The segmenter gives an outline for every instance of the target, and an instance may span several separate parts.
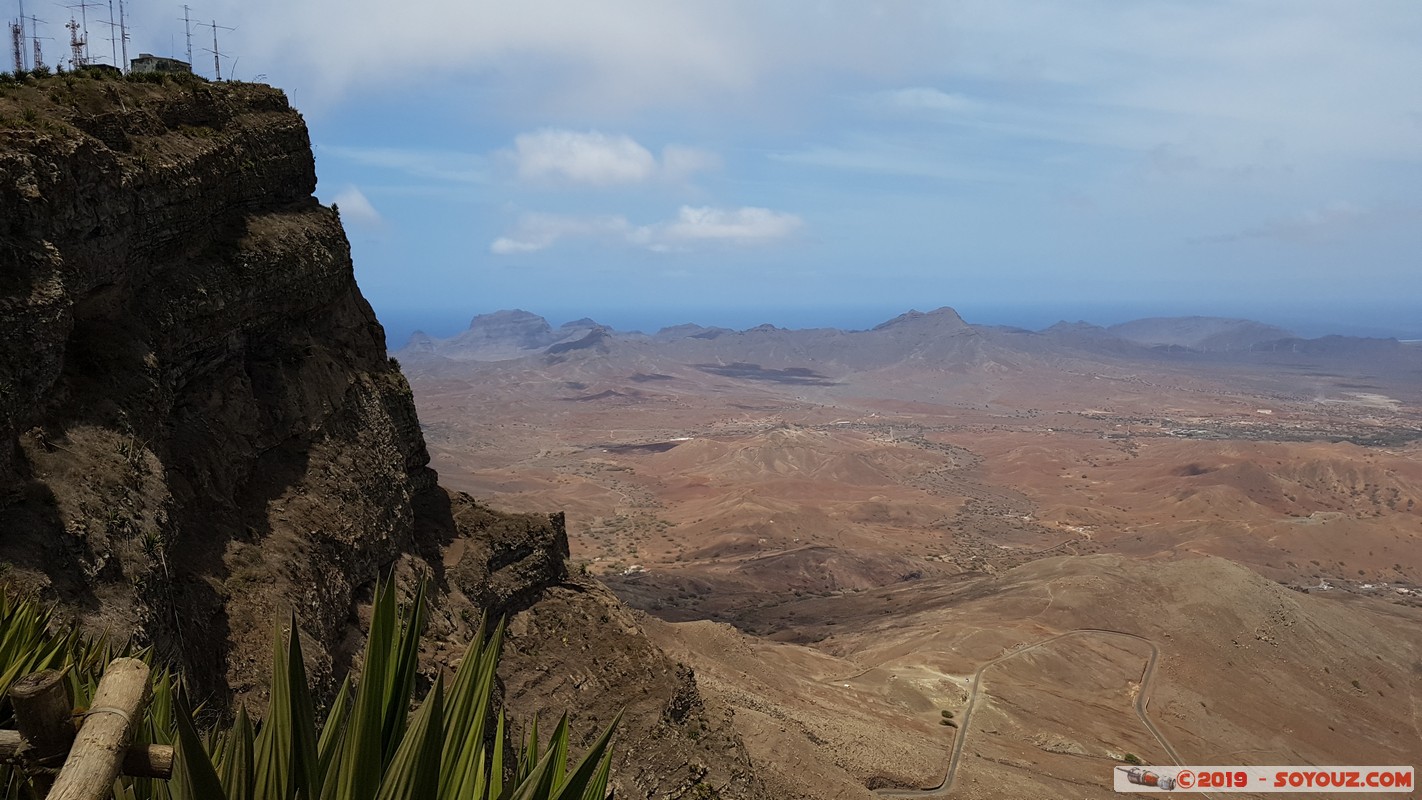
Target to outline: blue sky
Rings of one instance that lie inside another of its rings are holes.
[[[447,336],[476,313],[519,306],[560,321],[586,315],[623,327],[654,328],[679,322],[869,325],[911,307],[956,306],[969,320],[1042,326],[1061,318],[1109,322],[1160,312],[1247,315],[1305,331],[1422,333],[1422,4],[1413,0],[1089,0],[957,2],[552,2],[192,1],[194,17],[238,28],[218,33],[238,79],[264,78],[286,89],[312,127],[323,201],[339,203],[352,241],[358,278],[398,345],[416,323]],[[182,7],[133,1],[134,50],[183,50]],[[211,74],[211,55],[199,52],[198,70]]]

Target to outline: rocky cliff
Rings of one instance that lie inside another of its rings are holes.
[[[281,92],[266,86],[193,81],[153,83],[68,75],[0,87],[0,554],[6,579],[61,601],[87,626],[129,632],[184,663],[201,688],[220,702],[238,696],[257,700],[273,624],[294,610],[316,679],[327,683],[346,668],[359,645],[358,609],[378,574],[431,574],[438,588],[431,663],[461,652],[478,613],[536,609],[538,633],[512,636],[507,679],[514,686],[591,678],[604,697],[594,717],[619,696],[638,698],[623,732],[628,743],[654,739],[698,764],[693,780],[658,756],[623,764],[617,780],[625,797],[719,787],[727,797],[757,796],[730,725],[703,713],[691,677],[649,644],[632,622],[616,623],[616,640],[593,636],[583,651],[536,656],[542,641],[560,634],[545,621],[591,618],[595,627],[626,616],[609,594],[566,575],[567,542],[560,515],[502,515],[436,485],[407,383],[385,352],[384,332],[355,284],[347,241],[336,213],[313,198],[316,179],[307,128]]]

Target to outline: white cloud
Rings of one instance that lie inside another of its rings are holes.
[[[525,214],[510,232],[491,243],[490,251],[497,255],[511,255],[541,251],[567,239],[583,239],[662,252],[686,249],[693,245],[718,242],[742,245],[762,244],[789,237],[804,225],[798,215],[763,208],[747,207],[729,209],[683,206],[674,220],[648,225],[634,225],[621,215],[577,215]]]
[[[484,0],[407,0],[397,8],[379,0],[213,0],[202,11],[238,28],[222,36],[222,50],[242,56],[240,65],[224,64],[224,73],[236,65],[238,77],[249,78],[255,71],[300,82],[305,103],[314,99],[323,104],[349,93],[396,87],[407,96],[445,78],[457,91],[477,92],[491,83],[507,81],[512,90],[493,99],[521,109],[578,106],[590,109],[642,107],[695,93],[720,92],[753,87],[759,57],[743,38],[752,21],[718,2],[663,3],[644,0],[609,0],[597,3],[569,3],[564,0],[522,0],[515,4]],[[143,11],[134,46],[170,55],[173,34],[180,49],[184,25],[169,12]],[[490,97],[483,95],[477,113],[487,114]],[[459,103],[443,90],[430,96]],[[209,74],[211,58],[196,65]]]
[[[1115,143],[1146,127],[1141,147],[1172,140],[1182,127],[1197,126],[1228,145],[1275,137],[1310,153],[1422,157],[1416,76],[1422,68],[1422,5],[1413,0],[1335,0],[1178,2],[1171,0],[1049,2],[1042,0],[864,3],[755,2],[751,0],[608,0],[599,3],[408,0],[398,11],[407,24],[390,25],[391,8],[378,0],[215,0],[204,11],[239,28],[223,37],[223,49],[242,56],[234,67],[243,78],[262,71],[320,107],[357,92],[376,97],[391,87],[412,96],[422,90],[452,108],[505,119],[571,119],[623,125],[628,111],[700,109],[741,122],[809,118],[846,86],[885,91],[899,102],[946,110],[968,102],[1005,100],[1045,137]],[[170,13],[137,9],[134,48],[168,55],[183,29]],[[1065,112],[1040,115],[1051,103]],[[956,93],[971,85],[971,98]]]
[[[667,145],[662,151],[661,175],[666,180],[674,182],[685,181],[698,172],[712,171],[721,168],[721,158],[714,153],[698,148],[676,145]]]
[[[356,186],[347,186],[336,195],[332,202],[332,206],[338,206],[343,221],[347,221],[361,227],[372,228],[381,227],[384,223],[384,219],[365,195]]]
[[[653,176],[657,168],[655,157],[644,147],[628,136],[611,136],[594,131],[583,132],[555,129],[545,129],[520,135],[515,138],[514,156],[520,178],[534,180],[558,180],[595,185],[643,182]]]
[[[707,150],[671,144],[663,149],[660,161],[645,147],[629,136],[605,134],[597,131],[583,132],[553,128],[516,135],[513,150],[509,153],[521,179],[537,183],[558,182],[598,186],[643,183],[657,178],[670,181],[685,181],[695,173],[719,167],[719,159]]]
[[[734,209],[682,206],[676,221],[666,224],[662,230],[663,238],[673,241],[715,240],[754,243],[783,238],[793,233],[803,225],[802,219],[796,215],[763,208],[749,207]]]

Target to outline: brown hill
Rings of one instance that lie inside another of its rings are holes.
[[[942,781],[958,737],[964,740],[951,795],[970,798],[1112,797],[1109,775],[1124,753],[1135,753],[1149,764],[1171,764],[1166,744],[1189,764],[1415,763],[1422,752],[1418,715],[1422,650],[1419,611],[1381,605],[1333,602],[1290,591],[1224,559],[1142,561],[1103,557],[1043,559],[992,577],[970,576],[790,604],[798,619],[829,634],[812,649],[755,641],[726,627],[699,623],[654,627],[655,638],[696,668],[713,699],[734,708],[752,757],[774,766],[767,778],[794,797],[871,797],[852,786],[932,786]],[[1161,734],[1158,740],[1135,708],[1139,696],[1147,697],[1144,714]],[[958,729],[939,725],[943,709],[954,711]]]

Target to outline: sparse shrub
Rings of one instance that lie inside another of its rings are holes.
[[[1123,756],[1122,761],[1133,765],[1140,765],[1143,763],[1139,756],[1133,753],[1127,753]]]
[[[131,72],[127,77],[131,82],[160,84],[165,82],[166,74],[155,72]]]
[[[946,719],[953,719],[955,715],[953,711],[948,709],[943,709],[941,712],[941,716]]]

